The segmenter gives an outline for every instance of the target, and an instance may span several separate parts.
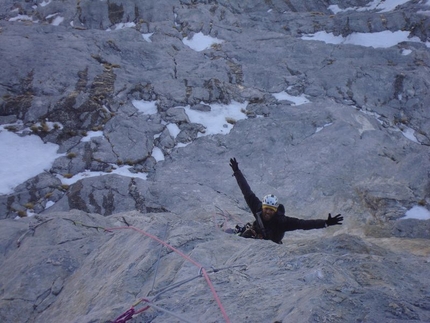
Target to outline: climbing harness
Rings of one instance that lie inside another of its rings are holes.
[[[262,237],[263,239],[267,239],[267,236],[264,225],[261,218],[261,212],[256,212],[258,213],[254,213],[255,219],[256,217],[256,222],[259,230],[261,231]]]
[[[220,228],[227,232],[226,230],[233,231],[235,230],[226,229],[224,228],[230,224],[227,223],[231,222],[236,224],[236,230],[238,226],[240,227],[239,223],[243,223],[242,221],[227,211],[223,210],[218,206],[214,206],[220,211],[215,213],[223,218],[221,224],[217,224],[217,222],[214,214],[214,221],[218,229]],[[237,233],[239,232],[235,232],[233,233]]]
[[[230,220],[236,220],[237,225],[233,228],[224,229],[223,231],[227,233],[234,234],[243,237],[248,238],[261,239],[265,239],[267,235],[266,234],[265,229],[263,223],[261,219],[261,213],[255,213],[256,222],[255,228],[253,223],[249,222],[243,225],[241,221],[237,221],[237,219],[227,211],[222,210],[219,206],[214,206],[220,211],[215,214],[222,216],[223,220],[221,225],[217,225],[218,228],[224,228],[229,221]],[[216,222],[215,218],[214,220],[215,224]]]

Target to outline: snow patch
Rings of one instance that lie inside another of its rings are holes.
[[[328,123],[326,124],[321,127],[317,127],[316,131],[314,132],[316,133],[320,132],[322,130],[326,127],[327,127],[333,124],[334,123]]]
[[[202,51],[209,48],[213,45],[216,44],[220,44],[224,42],[225,41],[205,35],[201,32],[198,33],[194,34],[192,38],[188,39],[189,38],[183,38],[183,43],[192,49],[196,51]]]
[[[87,142],[91,141],[92,138],[97,137],[104,137],[103,131],[88,131],[86,136],[82,138],[81,137],[81,142]]]
[[[246,114],[243,111],[247,108],[248,102],[241,103],[233,101],[230,105],[214,104],[210,105],[212,111],[204,111],[192,110],[189,106],[183,107],[191,122],[201,124],[207,129],[204,134],[199,133],[199,137],[207,135],[220,134],[228,134],[236,121],[247,118]]]
[[[410,1],[411,0],[387,0],[383,1],[379,0],[375,0],[362,7],[351,7],[343,9],[342,9],[337,5],[331,5],[327,8],[330,10],[335,14],[340,13],[338,12],[355,11],[361,11],[376,10],[381,13],[383,12],[387,12],[392,11],[398,6],[402,5]]]
[[[408,139],[414,142],[419,143],[420,143],[417,139],[415,135],[415,131],[411,128],[404,126],[403,126],[401,131],[404,136]]]
[[[111,28],[106,29],[106,31],[119,30],[126,28],[132,28],[136,26],[137,25],[133,22],[129,22],[125,23],[120,23],[116,24]]]
[[[33,21],[33,18],[27,15],[18,15],[15,17],[13,17],[8,20],[11,21],[31,21],[36,23],[39,21]]]
[[[45,209],[46,209],[54,205],[56,203],[54,202],[49,200],[45,205]]]
[[[51,25],[58,26],[64,21],[64,17],[58,16],[56,17],[55,17],[51,23]]]
[[[44,7],[48,5],[52,2],[52,0],[44,1],[46,0],[42,1],[43,2],[39,4],[41,5],[39,6]]]
[[[401,53],[403,56],[406,56],[412,53],[412,50],[408,49],[403,49]]]
[[[311,102],[306,98],[307,97],[303,94],[299,96],[293,96],[284,91],[277,93],[273,93],[272,95],[279,101],[287,100],[288,101],[293,102],[293,105],[296,106],[308,103]]]
[[[384,31],[373,33],[353,33],[345,37],[340,36],[336,36],[332,33],[328,33],[324,31],[320,31],[314,34],[307,35],[300,38],[306,40],[322,41],[328,44],[346,44],[357,45],[366,47],[381,48],[388,48],[396,45],[402,42],[418,42],[422,43],[420,39],[416,36],[409,38],[411,32],[405,31],[396,31],[394,32],[386,30],[388,31]],[[424,44],[429,48],[430,41]]]
[[[132,103],[135,108],[139,110],[138,111],[144,114],[154,114],[158,113],[157,107],[156,105],[157,101],[152,101],[136,100],[132,100]]]
[[[192,142],[187,142],[189,143],[179,143],[174,147],[181,148],[185,147],[190,144]]]
[[[181,131],[177,125],[175,124],[169,123],[171,124],[166,125],[166,126],[169,131],[170,135],[174,138],[178,137],[177,136],[180,132]]]
[[[399,219],[411,219],[426,220],[430,220],[430,211],[425,208],[426,207],[420,206],[415,206],[413,207],[405,213],[405,216]]]
[[[79,180],[87,178],[107,175],[111,174],[115,174],[127,177],[134,178],[140,178],[146,180],[148,173],[133,173],[129,171],[130,166],[125,166],[117,167],[115,165],[111,165],[115,167],[111,172],[91,171],[87,170],[83,172],[77,174],[70,178],[67,178],[57,174],[56,177],[61,180],[62,184],[69,185],[75,184]]]
[[[39,174],[45,170],[49,170],[52,166],[55,159],[63,155],[57,154],[59,146],[52,143],[44,143],[38,136],[34,135],[26,136],[22,137],[14,133],[6,131],[0,131],[0,195],[13,193],[15,187],[29,179]]]
[[[154,34],[152,33],[145,33],[147,34],[142,34],[143,39],[148,42],[150,43],[153,41],[149,38]]]
[[[160,161],[165,160],[164,155],[161,149],[157,147],[154,147],[152,151],[152,157],[154,157],[154,158],[157,162]]]

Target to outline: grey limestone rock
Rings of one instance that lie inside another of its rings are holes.
[[[330,320],[337,322],[356,320],[383,320],[389,322],[412,321],[428,322],[429,294],[423,286],[429,283],[427,275],[421,275],[429,263],[421,255],[429,253],[428,246],[418,241],[414,243],[407,239],[392,238],[377,242],[345,233],[333,235],[333,231],[305,234],[291,233],[282,246],[270,242],[243,239],[212,228],[213,223],[200,224],[207,215],[200,213],[192,220],[178,222],[178,216],[172,213],[142,214],[136,212],[120,213],[109,217],[77,211],[66,213],[52,213],[48,215],[19,221],[6,220],[8,231],[2,226],[1,252],[3,274],[0,283],[3,288],[0,314],[3,320],[12,321],[21,318],[36,322],[55,322],[60,315],[64,321],[104,322],[113,320],[125,312],[142,297],[152,299],[168,312],[149,309],[137,316],[133,321],[172,321],[178,319],[167,314],[172,313],[190,321],[224,321],[223,316],[204,278],[199,275],[199,266],[204,266],[226,316],[235,321],[266,321],[303,320],[307,321]],[[186,252],[188,259],[177,252],[159,245],[152,237],[158,237],[174,250]],[[136,305],[136,309],[144,308],[145,303]]]
[[[109,215],[130,210],[138,210],[145,213],[149,210],[162,209],[151,196],[148,190],[148,184],[141,179],[137,178],[130,178],[117,175],[103,175],[105,176],[92,177],[79,181],[71,186],[65,195],[55,204],[45,211],[51,213],[57,211],[68,211],[73,209],[84,210],[88,212]]]
[[[137,163],[143,161],[150,156],[153,148],[153,141],[154,135],[158,134],[165,128],[160,124],[156,124],[147,121],[140,117],[127,118],[119,115],[111,119],[105,126],[104,133],[107,139],[112,146],[113,151],[120,161],[124,162]]]
[[[12,194],[0,195],[0,253],[2,273],[0,280],[0,322],[111,322],[139,299],[150,297],[177,283],[195,277],[188,285],[166,291],[153,302],[194,322],[219,322],[225,320],[197,267],[141,232],[156,236],[205,267],[232,322],[429,322],[430,302],[428,268],[430,254],[428,220],[402,219],[406,211],[417,204],[430,209],[430,157],[429,26],[428,5],[421,1],[409,1],[383,12],[385,0],[369,11],[370,1],[224,1],[51,0],[23,1],[4,0],[0,4],[0,131],[39,135],[44,142],[59,144],[58,156],[51,168],[17,186]],[[308,219],[326,219],[328,212],[343,214],[344,225],[322,230],[288,232],[281,246],[268,241],[247,240],[221,231],[253,220],[227,162],[234,156],[256,195],[276,194],[290,216]],[[225,119],[232,129],[224,134],[206,135],[213,104],[246,104],[244,120]],[[356,35],[385,35],[389,40],[397,32],[407,37],[388,46],[351,43]],[[135,317],[132,322],[177,322],[169,314],[153,308]],[[196,51],[185,43],[202,34],[220,40]],[[138,110],[134,100],[150,102],[156,106],[154,114]],[[186,106],[207,116],[196,123],[186,114]],[[339,42],[306,39],[318,35],[334,38]],[[85,172],[101,172],[101,176],[85,177]],[[306,99],[306,104],[297,104],[296,99]]]

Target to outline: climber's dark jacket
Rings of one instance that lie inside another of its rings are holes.
[[[306,230],[322,228],[326,227],[326,220],[319,219],[317,220],[306,220],[285,216],[285,210],[283,205],[279,205],[277,212],[268,222],[263,220],[266,236],[265,240],[271,240],[277,243],[281,243],[285,232],[300,229]],[[261,214],[262,208],[262,201],[254,194],[240,170],[239,170],[234,173],[235,177],[247,204],[256,218],[256,214]],[[259,236],[261,234],[255,220],[253,226]]]

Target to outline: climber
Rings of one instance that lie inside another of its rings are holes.
[[[241,228],[237,226],[236,229],[239,235],[246,238],[253,238],[271,240],[278,244],[282,244],[282,240],[285,232],[300,229],[306,230],[322,228],[333,225],[342,225],[343,217],[339,214],[333,217],[329,214],[327,220],[320,219],[312,220],[306,220],[285,216],[285,209],[283,205],[278,203],[277,197],[272,194],[265,196],[262,201],[254,194],[241,171],[239,170],[238,163],[235,158],[230,158],[230,165],[247,204],[251,210],[256,220],[252,224],[248,223],[245,227]]]

